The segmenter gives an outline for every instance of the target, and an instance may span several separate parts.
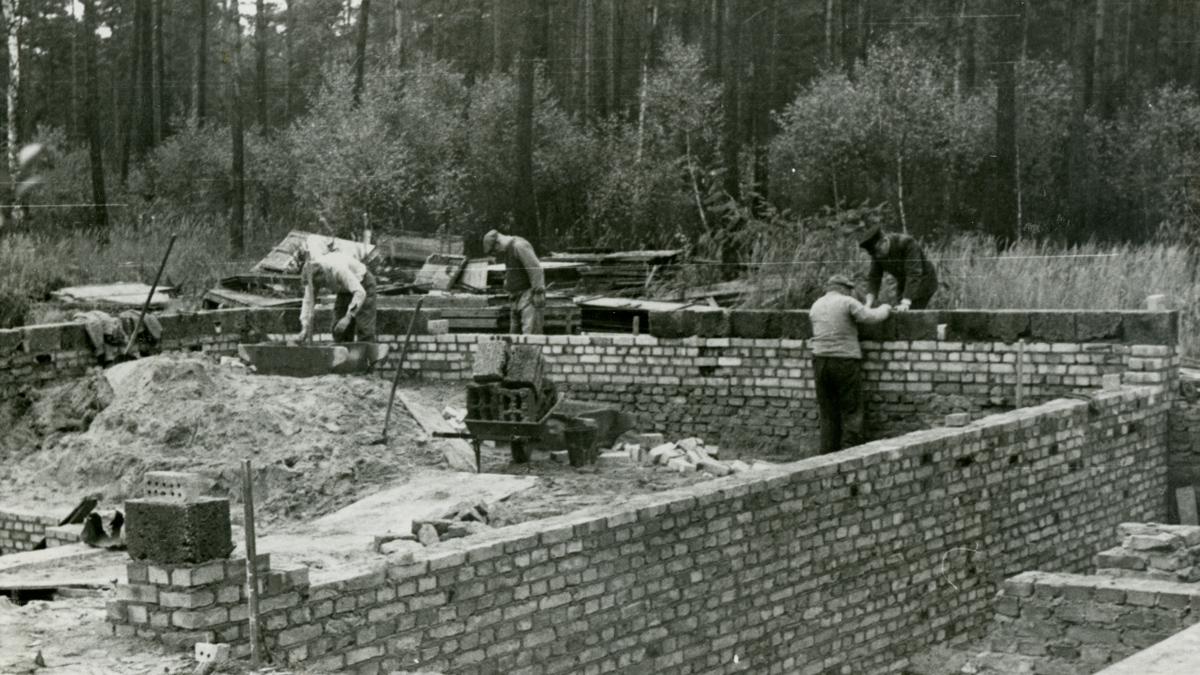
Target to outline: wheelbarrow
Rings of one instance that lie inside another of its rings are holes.
[[[523,464],[529,461],[531,454],[527,444],[541,440],[546,431],[546,425],[565,396],[560,391],[553,405],[538,422],[526,422],[472,419],[468,418],[464,420],[468,430],[464,432],[434,432],[434,437],[464,439],[472,442],[477,466],[477,472],[481,472],[481,447],[484,440],[509,443],[513,463]]]

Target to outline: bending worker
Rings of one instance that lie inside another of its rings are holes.
[[[546,299],[543,269],[530,243],[522,237],[501,234],[496,230],[490,230],[483,238],[484,255],[503,255],[506,269],[505,288],[510,297],[510,334],[542,334]]]
[[[859,245],[871,256],[871,261],[865,305],[871,307],[879,293],[884,272],[891,274],[896,280],[898,303],[894,310],[925,309],[938,288],[938,281],[935,267],[925,256],[922,249],[912,237],[906,234],[884,233],[877,227],[872,227]]]
[[[809,312],[813,331],[810,343],[813,355],[814,379],[820,419],[820,452],[825,455],[862,442],[863,404],[861,392],[861,351],[858,334],[858,324],[873,324],[884,320],[889,316],[891,307],[886,304],[872,310],[853,297],[854,285],[846,276],[834,275],[826,284],[826,293],[813,304]]]
[[[303,264],[301,276],[305,288],[300,317],[301,327],[299,341],[304,342],[312,337],[317,285],[323,285],[336,293],[333,318],[335,323],[331,331],[335,342],[374,341],[376,337],[376,280],[363,262],[348,253],[336,251],[314,257]]]

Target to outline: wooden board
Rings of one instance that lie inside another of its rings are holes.
[[[443,291],[449,290],[458,279],[467,261],[465,256],[435,254],[429,256],[414,280],[414,285],[424,288]]]
[[[1176,499],[1178,507],[1181,525],[1200,525],[1200,518],[1197,511],[1196,491],[1194,486],[1189,485],[1176,489]]]
[[[126,307],[141,307],[152,290],[150,286],[140,283],[115,283],[110,284],[68,287],[52,292],[52,296],[62,301],[108,304]],[[150,303],[150,308],[161,308],[168,304],[170,297],[167,292],[171,288],[160,286],[155,291]]]
[[[476,259],[467,261],[460,279],[460,283],[468,289],[480,291],[486,291],[488,283],[488,275],[489,259]]]
[[[425,431],[432,436],[435,431],[451,433],[458,431],[434,409],[417,401],[402,391],[397,391],[396,396],[404,405],[412,416]],[[451,467],[459,471],[473,472],[477,471],[473,446],[465,440],[457,439],[434,439],[441,443],[443,453]]]
[[[464,254],[465,248],[463,237],[456,235],[426,236],[407,234],[398,235],[378,235],[376,241],[381,255],[390,260],[408,263],[420,264],[433,254],[456,255],[460,256]]]

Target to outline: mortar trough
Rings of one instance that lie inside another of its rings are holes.
[[[351,374],[368,372],[373,364],[383,360],[389,351],[388,345],[362,342],[331,345],[291,345],[275,343],[243,344],[238,346],[239,357],[253,365],[258,374],[310,377],[331,374]]]

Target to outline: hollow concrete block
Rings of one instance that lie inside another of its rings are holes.
[[[802,340],[808,339],[812,337],[812,329],[809,312],[801,310],[783,311],[780,316],[780,326],[783,339]]]
[[[693,313],[684,311],[650,311],[649,316],[649,334],[655,337],[670,339],[688,337],[696,334]]]
[[[751,339],[778,339],[782,335],[781,322],[781,314],[775,311],[767,310],[733,310],[729,315],[731,337]]]
[[[1139,312],[1127,312],[1123,317],[1122,328],[1125,342],[1131,344],[1176,345],[1178,338],[1178,312]]]
[[[134,499],[125,501],[126,542],[130,558],[163,564],[195,564],[228,557],[233,548],[229,504],[229,499],[205,497],[189,503],[171,502],[153,499]]]
[[[712,309],[701,309],[693,311],[696,331],[695,336],[706,338],[719,338],[728,337],[730,333],[729,311],[714,308]]]
[[[895,339],[902,341],[933,340],[938,339],[939,314],[934,311],[927,311],[918,310],[891,314],[891,318],[895,331]]]
[[[1113,311],[1090,311],[1079,313],[1076,317],[1076,339],[1081,342],[1113,340],[1120,339],[1122,324],[1121,313]]]
[[[1030,335],[1032,339],[1050,342],[1073,342],[1076,338],[1075,320],[1076,316],[1074,312],[1052,311],[1038,311],[1030,313]]]
[[[988,331],[994,339],[1007,343],[1012,343],[1025,336],[1029,333],[1030,317],[1028,312],[1019,310],[993,310],[989,319]]]
[[[958,341],[987,340],[991,338],[990,329],[990,312],[967,310],[945,312],[942,316],[943,321],[947,326],[947,340]]]

